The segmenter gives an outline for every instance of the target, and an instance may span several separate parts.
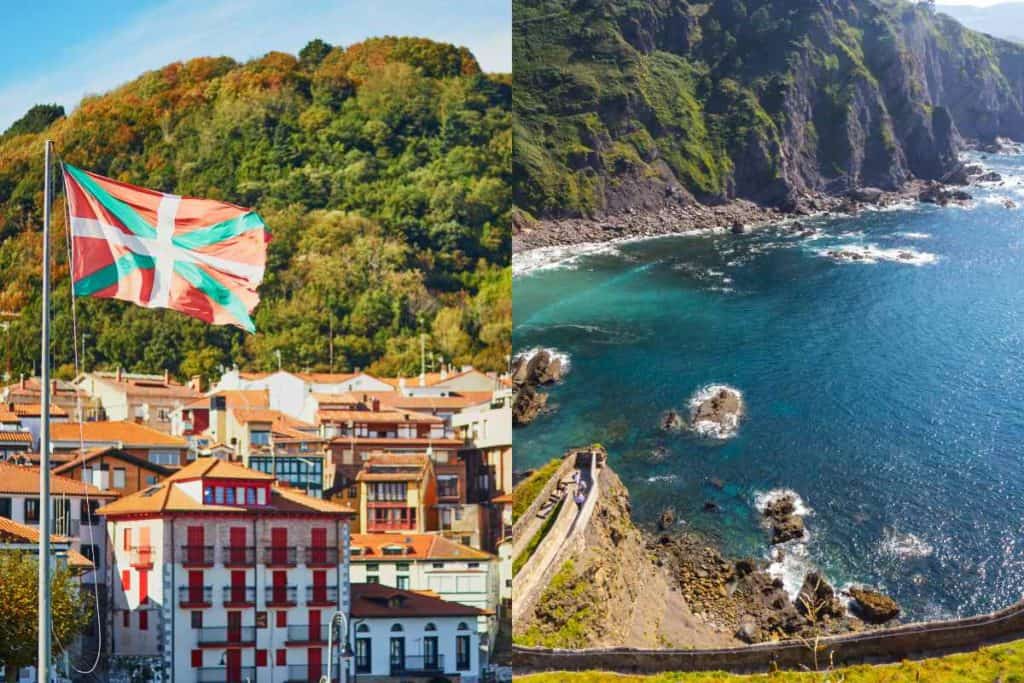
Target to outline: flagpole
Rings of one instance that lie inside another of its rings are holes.
[[[51,159],[52,141],[48,139],[45,143],[44,167],[45,167],[43,221],[41,354],[41,379],[40,478],[40,511],[38,645],[37,683],[50,683],[51,641],[50,622],[51,601],[50,590],[50,417],[50,217],[52,187],[51,182]]]

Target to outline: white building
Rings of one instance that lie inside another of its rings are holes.
[[[115,571],[113,649],[115,659],[149,659],[155,676],[178,683],[318,681],[326,667],[328,626],[335,612],[349,613],[348,521],[352,515],[348,508],[310,497],[294,489],[278,486],[272,476],[213,458],[200,458],[160,483],[101,508],[113,550]]]
[[[483,610],[421,594],[381,585],[352,583],[352,623],[350,627],[351,645],[354,655],[352,666],[359,682],[402,681],[439,676],[465,683],[476,683],[479,679],[482,666],[479,637],[474,628],[475,620],[488,615]]]
[[[390,385],[365,373],[294,373],[283,370],[267,374],[242,373],[235,368],[224,373],[211,393],[242,390],[267,390],[269,394],[269,408],[278,410],[296,418],[302,417],[307,395],[313,393],[333,394],[354,391],[390,391],[394,389]]]
[[[488,484],[486,488],[482,486],[483,482],[478,483],[481,489],[488,490],[491,496],[512,491],[512,413],[513,395],[511,389],[504,388],[497,391],[487,400],[465,408],[451,419],[452,427],[465,438],[467,448],[480,451],[482,464],[487,468]]]

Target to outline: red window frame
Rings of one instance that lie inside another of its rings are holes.
[[[143,630],[148,630],[148,611],[144,610],[139,612],[139,629],[145,631]]]
[[[202,650],[198,649],[191,650],[191,666],[194,668],[198,668],[202,667]]]
[[[122,588],[126,591],[131,591],[131,569],[124,569],[121,573],[121,578]]]
[[[283,628],[287,627],[287,612],[283,610],[276,612],[276,627]]]
[[[256,649],[256,667],[268,667],[268,651],[265,649]]]
[[[281,666],[285,666],[287,662],[287,649],[277,649],[276,654],[276,665]]]

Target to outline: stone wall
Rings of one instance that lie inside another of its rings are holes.
[[[814,670],[864,663],[888,663],[974,650],[982,646],[1024,637],[1024,600],[1002,610],[970,618],[912,624],[885,629],[823,638],[816,642],[786,641],[723,649],[697,650],[644,650],[628,648],[561,650],[515,646],[513,650],[513,665],[517,674],[558,670],[603,670],[634,674],[646,674],[670,671],[697,671],[720,670],[736,673],[756,673],[769,671],[775,666],[785,669],[806,668]]]
[[[553,476],[546,483],[540,492],[521,517],[516,520],[513,526],[513,558],[518,555],[544,522],[536,517],[544,502],[554,491],[558,482],[569,477],[572,470],[575,466],[575,458],[565,456],[560,466]]]

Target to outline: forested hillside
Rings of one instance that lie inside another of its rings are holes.
[[[421,39],[388,37],[341,48],[315,39],[296,56],[274,52],[244,64],[225,57],[200,58],[149,72],[110,93],[86,98],[69,116],[53,106],[36,107],[0,137],[0,375],[37,370],[40,303],[43,140],[51,137],[60,156],[69,163],[130,183],[179,194],[221,199],[257,209],[272,233],[267,274],[254,317],[258,333],[205,325],[174,312],[145,310],[117,301],[77,299],[86,368],[125,366],[129,370],[212,376],[220,365],[276,370],[278,351],[286,369],[342,370],[363,367],[386,373],[418,373],[421,334],[430,354],[492,370],[504,367],[510,348],[511,308],[510,241],[511,77],[483,74],[468,50]],[[54,309],[55,365],[67,375],[73,352],[63,197],[58,195],[54,223],[56,293]]]
[[[940,179],[956,165],[961,136],[988,140],[997,136],[1024,137],[1024,48],[965,29],[926,5],[895,0],[713,0],[702,2],[683,0],[515,0],[515,204],[533,217],[591,216],[682,202],[717,203],[737,196],[786,209],[808,193],[841,194],[863,185],[896,190],[911,178]]]

